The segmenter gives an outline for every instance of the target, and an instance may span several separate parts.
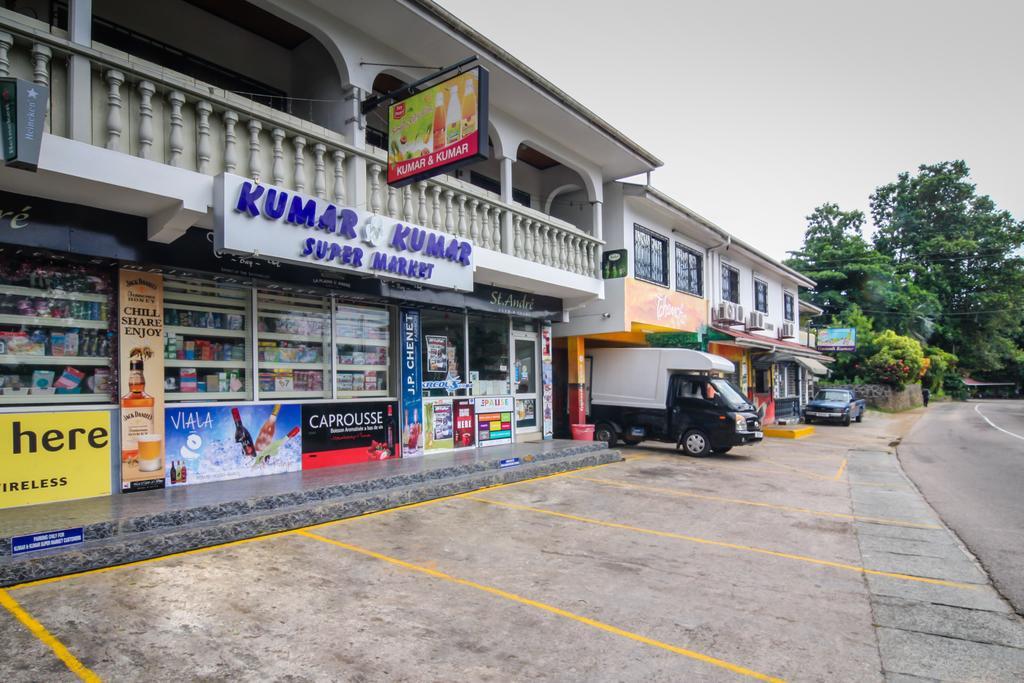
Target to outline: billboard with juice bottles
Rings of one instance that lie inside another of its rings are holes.
[[[488,72],[482,67],[475,67],[392,104],[388,113],[388,169],[387,182],[393,186],[399,186],[448,172],[457,166],[487,158],[487,118]]]

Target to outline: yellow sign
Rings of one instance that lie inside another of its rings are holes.
[[[27,413],[0,414],[0,508],[5,508],[106,495],[111,494],[111,426],[110,413],[102,411]]]

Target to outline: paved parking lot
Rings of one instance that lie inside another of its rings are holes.
[[[0,679],[10,681],[88,679],[89,675],[118,680],[609,680],[876,680],[929,671],[930,662],[912,662],[926,646],[902,635],[915,629],[886,622],[885,604],[905,623],[901,602],[936,595],[935,602],[978,608],[997,619],[1012,642],[1018,626],[968,557],[941,560],[957,573],[913,559],[892,545],[937,543],[944,530],[928,506],[914,507],[915,491],[893,470],[895,458],[885,451],[911,419],[874,416],[861,426],[818,428],[818,434],[802,442],[774,441],[699,460],[678,456],[667,445],[626,449],[624,462],[486,490],[192,553],[0,591],[6,610],[0,613]],[[1012,656],[995,667],[970,670],[974,678],[1015,680],[1024,666]],[[877,555],[865,564],[865,535],[881,540],[866,549]]]

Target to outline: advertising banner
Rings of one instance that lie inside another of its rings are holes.
[[[316,267],[330,272],[355,274],[363,278],[377,279],[382,278],[419,286],[426,285],[450,290],[469,291],[473,289],[473,244],[468,240],[359,209],[339,206],[322,199],[223,172],[214,179],[214,244],[218,251]]]
[[[425,402],[426,430],[426,450],[450,449],[454,447],[454,426],[452,401],[447,400]]]
[[[475,405],[473,399],[456,399],[453,403],[455,425],[454,430],[454,439],[456,448],[472,447],[475,443],[475,433],[476,431],[474,422],[475,412]]]
[[[0,126],[5,164],[9,167],[35,171],[38,165],[49,100],[49,87],[37,83],[15,78],[1,78],[0,83]]]
[[[670,290],[635,279],[630,278],[625,280],[627,309],[626,314],[630,322],[657,326],[669,330],[697,331],[708,322],[705,299],[687,294]]]
[[[121,410],[122,491],[129,491],[163,488],[165,466],[163,434],[164,426],[164,395],[163,281],[161,275],[122,268],[119,278],[119,391]]]
[[[488,71],[481,67],[476,67],[416,93],[391,105],[388,112],[388,166],[387,183],[397,187],[448,172],[456,167],[488,157]]]
[[[300,421],[300,406],[285,404],[264,404],[260,405],[220,405],[205,407],[171,407],[166,410],[165,431],[167,442],[167,465],[162,473],[168,486],[195,484],[294,471],[302,468]]]
[[[629,252],[625,249],[604,251],[602,255],[602,275],[603,279],[613,279],[624,278],[628,276],[628,261],[627,256]]]
[[[824,351],[856,351],[856,328],[827,328],[819,331],[818,333],[816,349]]]
[[[400,457],[401,448],[397,441],[398,429],[394,403],[385,401],[376,402],[307,404],[301,405],[302,433],[301,445],[302,455],[302,469],[311,469],[362,462],[383,460]]]
[[[553,369],[552,346],[552,326],[549,322],[541,325],[542,365],[542,434],[544,439],[553,439]]]
[[[28,505],[107,495],[111,493],[111,414],[105,411],[84,411],[80,412],[48,412],[0,414],[0,509]]]
[[[400,314],[400,327],[402,336],[401,363],[401,377],[402,443],[404,457],[415,457],[423,455],[423,439],[421,418],[422,404],[422,371],[420,349],[420,318],[418,309],[402,308]]]
[[[446,336],[438,335],[425,335],[425,341],[427,348],[427,372],[434,373],[447,373],[448,369],[448,341]]]
[[[478,446],[482,447],[513,443],[513,429],[512,425],[514,406],[513,397],[478,397],[475,401]]]

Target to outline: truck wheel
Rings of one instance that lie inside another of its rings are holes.
[[[863,418],[864,416],[863,412],[859,413],[855,420],[858,424],[859,423],[863,422]]]
[[[602,442],[607,442],[609,447],[610,448],[614,447],[617,440],[616,432],[613,426],[607,423],[600,423],[596,425],[594,432],[594,441]]]
[[[843,426],[849,427],[851,423],[851,419],[848,413],[847,413],[842,422]]]
[[[813,423],[813,419],[810,417],[805,417],[804,419],[804,423],[808,425],[810,425]]]
[[[699,430],[694,429],[685,433],[682,440],[682,445],[687,455],[694,457],[702,457],[707,455],[710,451],[710,443],[705,433]]]

